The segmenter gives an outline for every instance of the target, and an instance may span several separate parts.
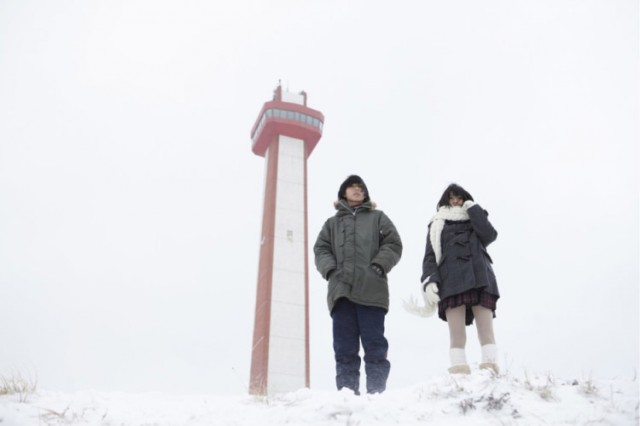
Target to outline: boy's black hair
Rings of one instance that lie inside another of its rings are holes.
[[[351,186],[355,184],[360,185],[364,192],[364,202],[370,201],[369,193],[367,188],[364,182],[360,176],[356,175],[349,175],[341,185],[338,192],[338,199],[346,199],[346,189]]]

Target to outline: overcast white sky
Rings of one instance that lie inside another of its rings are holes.
[[[411,385],[422,378],[445,373],[448,363],[448,331],[443,321],[413,317],[402,310],[402,299],[417,295],[427,224],[446,185],[454,181],[464,186],[487,211],[500,236],[490,249],[501,293],[495,326],[503,369],[541,371],[586,377],[629,377],[638,369],[639,305],[639,1],[339,1],[136,1],[0,1],[0,375],[16,370],[37,373],[40,387],[52,390],[99,389],[105,390],[243,393],[248,386],[262,210],[264,159],[251,154],[249,132],[263,103],[269,100],[279,80],[291,91],[307,91],[309,106],[325,113],[324,135],[309,160],[309,246],[330,214],[339,184],[351,172],[362,175],[373,198],[395,223],[404,241],[404,256],[390,277],[392,303],[386,326],[392,365],[389,387]],[[313,388],[332,389],[334,372],[325,287],[310,258],[311,374]],[[474,328],[468,328],[468,357],[475,363],[480,354]]]

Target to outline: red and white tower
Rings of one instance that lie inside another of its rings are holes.
[[[322,135],[324,117],[322,113],[307,107],[307,95],[303,92],[296,94],[285,91],[279,86],[275,89],[273,100],[264,104],[251,131],[253,153],[266,158],[264,202],[251,367],[250,394],[265,395],[292,391],[309,386],[309,339],[307,221],[307,159]]]

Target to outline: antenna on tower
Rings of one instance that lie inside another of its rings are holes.
[[[281,79],[278,79],[278,85],[274,91],[273,100],[281,100],[282,96],[281,95],[282,86],[281,88]]]

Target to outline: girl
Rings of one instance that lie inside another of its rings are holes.
[[[466,333],[465,327],[472,324],[475,318],[482,354],[481,369],[488,369],[498,375],[497,350],[493,329],[493,320],[499,295],[496,279],[492,267],[492,261],[485,247],[497,239],[497,232],[489,221],[487,212],[474,202],[473,198],[467,191],[457,184],[452,184],[447,187],[437,205],[437,213],[430,222],[429,227],[421,280],[425,307],[407,305],[409,310],[419,315],[428,316],[433,314],[437,305],[439,317],[448,323],[450,336],[450,374],[470,374],[470,369],[465,355]]]

